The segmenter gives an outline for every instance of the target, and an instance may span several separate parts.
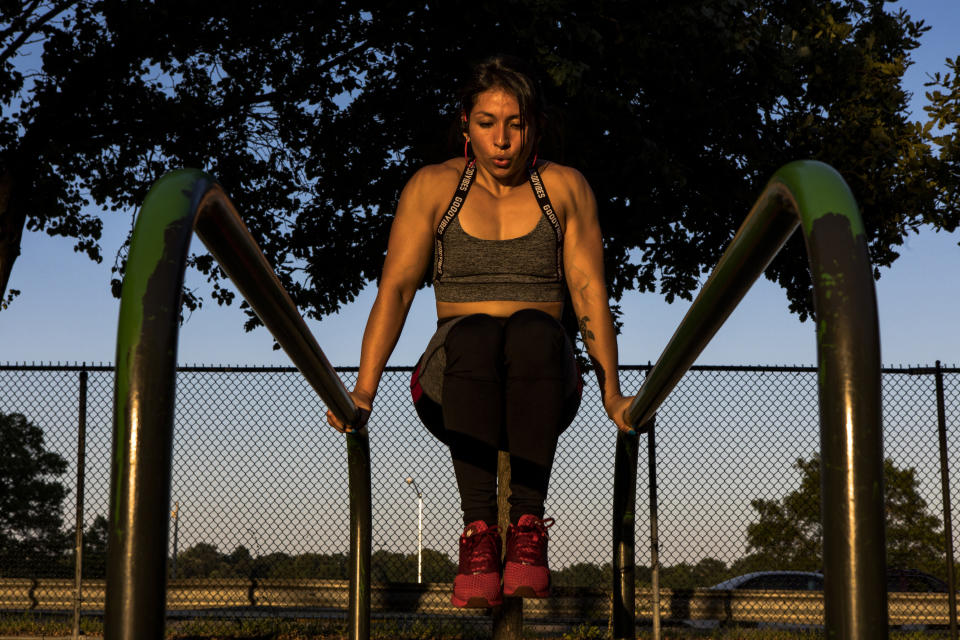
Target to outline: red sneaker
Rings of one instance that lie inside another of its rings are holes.
[[[546,530],[554,524],[554,518],[541,519],[528,514],[522,516],[516,525],[511,524],[507,531],[507,547],[503,575],[503,594],[509,596],[545,598],[550,595],[550,574],[547,562],[547,548],[548,536]]]
[[[498,526],[488,526],[484,521],[474,521],[467,526],[460,538],[459,547],[459,569],[454,581],[452,603],[455,607],[486,608],[502,604],[500,562],[502,545]]]

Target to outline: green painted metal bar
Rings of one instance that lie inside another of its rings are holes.
[[[841,176],[827,164],[801,160],[782,167],[771,179],[643,384],[627,413],[628,421],[642,429],[752,285],[798,226],[803,230],[812,275],[817,325],[822,464],[822,521],[824,533],[825,624],[828,637],[850,639],[887,638],[887,598],[885,588],[885,534],[883,512],[883,462],[881,420],[879,335],[874,287],[864,231],[855,200]]]
[[[176,361],[181,296],[185,265],[194,229],[284,350],[327,405],[343,420],[357,425],[362,417],[221,187],[209,176],[197,170],[178,170],[165,175],[151,189],[140,212],[132,240],[121,297],[114,395],[114,421],[105,623],[106,640],[158,640],[164,637],[167,546]],[[348,438],[351,503],[369,503],[369,453],[365,429]],[[356,575],[351,576],[358,592],[369,592],[369,522],[351,527],[351,547]],[[352,638],[367,630],[369,623],[352,623]]]

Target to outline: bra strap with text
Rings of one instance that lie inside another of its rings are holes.
[[[447,211],[438,224],[435,236],[435,269],[434,280],[438,279],[442,273],[443,263],[443,248],[442,237],[449,225],[457,215],[465,200],[472,184],[476,169],[475,160],[470,160],[466,165]]]
[[[551,224],[555,232],[557,245],[557,259],[556,270],[558,282],[563,280],[563,231],[558,219],[547,194],[540,175],[536,168],[532,167],[529,170],[529,180],[541,211]]]

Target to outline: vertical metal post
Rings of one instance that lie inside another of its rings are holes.
[[[865,233],[853,233],[850,219],[829,212],[813,221],[806,238],[814,287],[818,347],[822,478],[821,510],[823,531],[824,599],[824,623],[827,637],[848,640],[881,640],[888,637],[888,619],[885,560],[884,489],[879,335],[873,279],[869,264]]]
[[[943,382],[941,363],[936,360],[935,371],[939,441],[939,447],[945,541],[945,551],[948,583],[949,587],[948,595],[950,623],[950,636],[951,640],[957,640],[957,614],[956,585],[953,546],[952,517],[947,459],[946,423],[945,414]]]
[[[612,607],[613,637],[618,640],[623,639],[633,640],[636,636],[636,618],[635,595],[636,578],[635,571],[635,507],[638,454],[638,436],[632,436],[618,431],[615,456],[613,499],[613,599]]]
[[[518,640],[522,637],[523,627],[523,599],[519,597],[504,597],[502,605],[493,608],[493,629],[492,634],[493,640]],[[498,524],[503,542],[503,548],[506,549],[506,531],[510,523],[509,512],[509,505],[511,470],[509,453],[501,450],[498,455],[498,471],[497,475],[498,495],[497,501],[498,509]]]
[[[77,462],[75,537],[75,584],[73,630],[73,639],[78,640],[80,632],[80,622],[82,599],[82,572],[84,501],[85,485],[85,454],[86,420],[88,373],[84,364],[79,374],[78,429]]]
[[[350,564],[349,587],[349,624],[350,640],[368,640],[370,636],[370,570],[372,523],[370,456],[368,435],[364,432],[346,434],[350,498]]]
[[[661,636],[660,578],[659,547],[658,534],[658,497],[657,490],[655,424],[656,417],[655,414],[648,425],[648,462],[650,517],[651,572],[653,640],[660,640]]]

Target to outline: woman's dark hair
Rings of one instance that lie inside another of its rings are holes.
[[[505,55],[497,55],[483,61],[475,66],[467,83],[460,92],[460,106],[463,114],[469,116],[478,95],[485,91],[496,88],[501,88],[516,96],[520,109],[521,125],[532,124],[536,141],[541,135],[546,125],[545,106],[541,90],[529,65],[519,58]],[[461,131],[466,131],[466,124],[458,113]]]

